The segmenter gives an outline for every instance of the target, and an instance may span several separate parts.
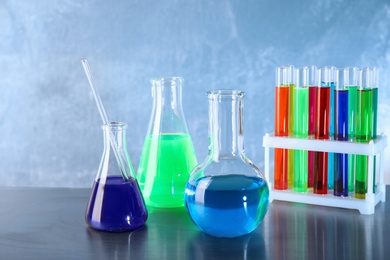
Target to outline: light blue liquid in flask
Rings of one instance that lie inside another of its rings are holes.
[[[244,154],[243,139],[243,119],[242,107],[244,92],[237,90],[215,90],[207,93],[209,101],[209,138],[210,142],[208,155],[205,161],[193,170],[186,185],[185,196],[185,202],[187,210],[193,221],[199,229],[209,235],[217,237],[235,237],[245,235],[253,231],[260,224],[267,212],[269,201],[269,191],[267,183],[263,174]]]

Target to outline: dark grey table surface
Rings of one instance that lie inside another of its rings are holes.
[[[352,210],[275,201],[270,204],[268,212],[264,220],[254,232],[246,236],[233,239],[219,239],[202,234],[191,221],[184,208],[172,209],[150,209],[147,225],[136,231],[124,233],[112,233],[95,231],[87,227],[84,221],[84,213],[91,189],[45,188],[24,188],[0,187],[0,259],[390,259],[390,202],[381,202],[376,206],[374,215],[362,215],[356,210]],[[387,190],[387,201],[389,201],[389,186]]]

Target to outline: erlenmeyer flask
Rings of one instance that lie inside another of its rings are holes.
[[[137,175],[138,180],[147,206],[166,208],[171,208],[184,206],[184,193],[186,182],[192,169],[197,165],[197,161],[191,137],[188,131],[181,104],[182,90],[182,83],[183,79],[178,77],[170,78],[159,78],[151,80],[153,101],[153,107],[148,130],[145,140]]]
[[[124,231],[133,230],[141,226],[146,222],[148,215],[146,207],[136,179],[134,177],[134,171],[132,167],[126,147],[126,137],[125,132],[127,125],[122,122],[112,122],[102,126],[104,134],[104,149],[99,168],[93,187],[85,215],[85,219],[88,225],[93,228],[99,230],[119,232]],[[116,145],[119,160],[122,165],[118,165],[110,139],[113,138]]]
[[[243,109],[242,105],[244,92],[237,90],[216,90],[207,93],[209,101],[209,138],[210,142],[208,155],[205,161],[199,165],[193,170],[186,186],[185,200],[187,210],[193,221],[201,230],[207,234],[218,237],[236,237],[250,233],[258,226],[263,219],[268,209],[269,188],[263,174],[244,154]]]

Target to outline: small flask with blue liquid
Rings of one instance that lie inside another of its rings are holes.
[[[244,92],[237,90],[215,90],[207,93],[209,104],[209,150],[206,160],[194,168],[186,185],[185,202],[188,213],[195,224],[206,234],[217,237],[238,237],[252,232],[260,224],[267,212],[269,201],[269,189],[265,178],[261,171],[244,155],[243,108],[243,102]]]
[[[98,230],[116,232],[130,231],[138,228],[144,225],[147,219],[148,215],[144,200],[137,181],[134,176],[134,171],[130,161],[126,146],[126,137],[125,132],[127,125],[122,122],[111,122],[102,126],[104,134],[104,149],[97,175],[94,182],[91,195],[86,209],[85,218],[86,222],[90,227]]]

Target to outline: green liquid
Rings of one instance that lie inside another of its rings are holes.
[[[289,126],[288,130],[289,136],[293,136],[294,132],[293,133],[294,123],[294,112],[293,114],[294,106],[294,92],[295,86],[294,84],[290,84],[290,89],[289,94],[290,92],[289,105]],[[293,186],[294,176],[294,150],[289,149],[288,154],[288,184],[289,186]]]
[[[293,129],[294,137],[303,138],[308,138],[308,114],[309,88],[294,88],[294,108],[293,112],[294,121],[294,125]],[[308,182],[308,152],[301,150],[294,150],[294,174],[293,183],[294,191],[303,192],[307,192]]]
[[[372,107],[372,89],[365,89],[363,90],[358,90],[357,97],[357,103],[356,132],[356,139],[358,142],[365,143],[369,142],[371,140],[372,128],[372,116],[373,112]],[[356,155],[356,174],[355,197],[358,198],[364,198],[367,191],[367,183],[366,185],[368,168],[367,166],[368,162],[368,156]]]
[[[358,90],[357,100],[357,104],[358,104],[357,108],[356,129],[356,138],[358,142],[363,142],[363,143],[371,141],[372,127],[372,89]]]
[[[356,174],[357,172],[356,181],[356,187],[355,197],[360,199],[364,199],[367,191],[367,181],[368,161],[368,157],[366,156],[360,155],[356,155]]]
[[[355,179],[355,167],[356,155],[354,154],[348,154],[348,190],[349,192],[353,192],[354,191]]]
[[[348,88],[347,86],[348,92],[348,119],[349,117],[348,126],[348,138],[354,140],[356,137],[356,122],[357,100],[357,86],[349,86]],[[355,177],[355,161],[356,155],[352,154],[348,154],[348,189],[349,193],[354,191]]]
[[[356,135],[356,122],[357,102],[357,86],[349,86],[348,88],[347,86],[348,92],[348,115],[349,119],[348,124],[348,136],[350,139],[354,139]]]
[[[171,208],[184,206],[184,197],[186,182],[190,173],[197,164],[197,161],[193,146],[191,136],[184,134],[161,134],[163,135],[150,136],[146,136],[138,170],[138,181],[145,200],[146,205],[154,207]]]
[[[308,151],[302,150],[294,150],[294,176],[293,187],[294,191],[301,192],[306,192],[308,188]]]
[[[373,122],[372,126],[372,135],[373,139],[376,139],[377,137],[377,119],[378,101],[378,88],[373,88],[372,91],[372,105],[373,111],[372,118]]]

